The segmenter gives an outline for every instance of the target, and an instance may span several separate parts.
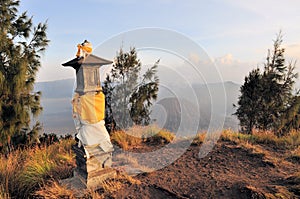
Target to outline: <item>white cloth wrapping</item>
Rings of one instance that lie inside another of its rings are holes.
[[[76,129],[78,133],[77,134],[76,136],[80,141],[83,146],[86,146],[99,145],[104,152],[109,152],[113,151],[113,146],[110,140],[110,137],[106,129],[104,119],[99,122],[94,124],[89,124],[89,123],[79,119],[81,118],[76,114],[75,115],[74,120]]]

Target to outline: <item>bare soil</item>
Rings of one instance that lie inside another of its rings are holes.
[[[286,158],[285,151],[279,151],[270,147],[257,146],[267,154],[254,152],[253,149],[245,147],[229,141],[219,141],[211,152],[206,157],[198,159],[199,145],[191,145],[187,151],[178,159],[170,165],[162,169],[149,173],[143,173],[133,177],[141,182],[140,184],[124,184],[121,189],[112,193],[108,193],[102,192],[106,198],[170,198],[193,198],[197,199],[202,198],[295,198],[300,198],[300,184],[295,183],[292,176],[300,171],[300,161],[291,161]],[[143,149],[136,149],[136,151],[146,151],[151,150],[151,145]]]

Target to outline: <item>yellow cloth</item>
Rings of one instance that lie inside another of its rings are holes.
[[[77,49],[76,57],[82,57],[80,56],[87,57],[85,56],[92,53],[92,44],[90,42],[86,42],[82,44],[78,44],[77,46],[78,50]]]
[[[73,108],[73,112],[78,114],[80,117],[80,119],[92,124],[96,123],[102,120],[104,120],[105,116],[105,95],[101,92],[97,92],[99,93],[87,93],[80,96],[77,92],[74,96],[73,101],[72,99]]]

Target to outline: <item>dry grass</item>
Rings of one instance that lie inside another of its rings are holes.
[[[5,196],[6,195],[11,195],[14,191],[19,189],[18,182],[19,184],[18,177],[21,172],[23,167],[22,166],[23,158],[27,157],[27,153],[22,153],[22,152],[18,150],[6,157],[2,155],[0,157],[0,163],[1,161],[0,168],[0,182],[1,192],[3,192]]]
[[[243,134],[241,133],[228,130],[224,130],[221,135],[221,139],[225,141],[232,141],[236,143],[239,143],[248,142],[252,144],[261,144],[271,146],[275,148],[282,149],[294,149],[300,146],[300,132],[294,131],[293,131],[287,135],[282,137],[277,137],[274,133],[270,132],[255,132],[252,134]]]
[[[108,179],[102,182],[102,186],[104,190],[104,192],[111,194],[115,192],[116,192],[124,187],[124,185],[128,184],[131,185],[135,184],[139,185],[142,183],[139,180],[135,179],[130,176],[126,174],[119,174],[114,178]]]
[[[8,193],[6,191],[3,186],[0,186],[0,199],[9,199],[10,197]]]
[[[298,193],[299,195],[300,191],[300,172],[298,172],[293,175],[287,178],[286,180],[290,185],[291,183],[291,188],[290,186],[289,191],[291,191],[295,193]]]
[[[286,188],[287,187],[281,186],[274,186],[275,192],[277,193],[268,193],[264,194],[265,196],[265,198],[270,199],[284,199],[295,198],[297,197]]]
[[[71,150],[72,140],[62,140],[62,141],[53,145],[33,148],[25,150],[18,150],[8,155],[8,157],[0,156],[0,182],[1,192],[6,193],[13,198],[26,198],[31,197],[35,190],[36,190],[44,184],[46,180],[51,179],[60,179],[66,177],[70,174],[72,169],[75,165],[74,156]]]
[[[139,138],[143,139],[145,141],[146,139],[151,137],[155,135],[161,131],[161,130],[158,126],[154,125],[151,125],[147,126],[134,126],[126,130],[126,134]]]
[[[94,190],[88,190],[85,194],[86,197],[83,198],[94,199],[104,199],[105,197],[101,194]]]
[[[253,134],[244,134],[227,130],[222,132],[221,140],[230,141],[235,143],[250,151],[254,155],[261,156],[264,162],[269,165],[272,165],[273,167],[283,165],[291,165],[291,162],[300,162],[300,142],[299,140],[300,136],[300,132],[294,131],[287,135],[282,137],[278,137],[270,132],[256,132]],[[273,154],[278,151],[277,155]]]
[[[113,133],[112,132],[111,138],[112,142],[116,144],[120,147],[125,150],[136,148],[141,148],[143,144],[147,143],[158,144],[163,144],[172,142],[175,138],[175,134],[166,130],[157,128],[159,127],[153,126],[143,127],[135,126],[125,131],[117,131]]]
[[[269,165],[274,167],[276,166],[280,166],[284,164],[291,164],[278,156],[274,156],[274,154],[260,145],[258,145],[252,144],[248,142],[245,142],[240,144],[243,148],[248,149],[252,154],[256,156],[260,156],[262,158],[263,162]]]
[[[70,199],[79,198],[87,198],[98,199],[105,198],[104,195],[110,195],[115,192],[119,191],[120,189],[124,188],[125,185],[141,184],[141,182],[125,174],[119,174],[114,177],[115,178],[110,178],[105,180],[101,182],[102,192],[100,188],[100,194],[98,191],[90,189],[80,190],[76,190],[80,192],[78,192],[68,189],[67,187],[60,184],[56,181],[52,181],[45,185],[39,190],[35,192],[34,196],[39,198],[52,199],[66,198]]]
[[[142,140],[141,138],[129,135],[126,132],[122,131],[115,131],[111,136],[111,138],[112,142],[116,144],[120,147],[125,150],[129,150],[128,149],[140,146],[142,142]]]
[[[291,150],[291,154],[290,152],[288,159],[289,158],[296,162],[300,163],[300,145],[299,147],[292,151]]]
[[[48,185],[43,186],[41,189],[35,192],[35,196],[39,197],[40,198],[51,199],[55,199],[64,198],[73,199],[75,198],[74,191],[66,188],[66,187],[61,185],[57,182],[54,181]]]
[[[50,199],[59,199],[63,198],[70,199],[80,198],[99,199],[103,199],[104,197],[103,195],[92,189],[78,190],[72,190],[67,188],[66,186],[62,185],[56,181],[53,181],[44,186],[39,190],[35,192],[35,197],[39,198]]]
[[[162,130],[160,131],[156,134],[151,137],[147,138],[147,142],[152,142],[154,144],[167,144],[172,142],[175,138],[175,134],[166,130]]]
[[[293,131],[286,136],[282,137],[282,138],[284,141],[289,147],[289,148],[293,149],[299,147],[300,145],[300,132],[298,131]]]
[[[204,132],[200,132],[198,133],[197,133],[195,137],[193,139],[192,144],[195,145],[200,145],[204,142],[206,135],[206,133]]]
[[[12,153],[7,157],[0,155],[0,199],[40,197],[45,198],[74,198],[74,193],[65,187],[58,184],[57,180],[69,177],[75,165],[75,160],[71,147],[74,141],[70,140],[63,140],[51,146],[45,146],[23,150],[18,150]],[[251,153],[262,157],[265,162],[275,165],[289,164],[282,159],[275,158],[270,151],[266,150],[270,146],[274,149],[283,149],[288,151],[288,156],[295,160],[300,161],[300,132],[295,131],[283,137],[278,137],[269,132],[259,133],[257,132],[251,135],[243,134],[229,130],[222,131],[221,139],[236,143],[251,151]],[[160,129],[154,126],[148,127],[138,127],[136,126],[126,131],[118,131],[112,134],[111,138],[113,142],[117,144],[124,149],[138,148],[148,144],[163,144],[175,141],[175,135],[171,132]],[[103,188],[106,193],[114,193],[121,189],[127,184],[139,184],[140,182],[129,176],[122,174],[114,178],[103,181]],[[142,171],[149,172],[153,169],[138,164],[138,161],[132,157],[123,154],[116,157],[120,165],[129,165]],[[203,143],[206,137],[206,133],[198,133],[192,143],[196,145]],[[291,179],[296,185],[292,188],[300,192],[300,174],[296,173]],[[83,193],[88,198],[103,198],[102,194],[89,190]],[[289,192],[278,187],[278,194],[273,197],[279,197],[288,196]],[[268,147],[263,147],[260,145],[267,145]]]

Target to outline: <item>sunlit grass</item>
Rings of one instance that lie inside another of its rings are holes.
[[[64,198],[73,199],[75,198],[74,191],[69,189],[65,186],[62,185],[55,181],[48,183],[48,185],[46,185],[40,189],[41,190],[36,191],[34,195],[39,197],[40,198],[42,197],[46,199],[53,199]]]
[[[67,177],[70,175],[72,169],[75,166],[74,155],[71,150],[71,146],[75,142],[71,140],[61,140],[60,142],[49,146],[44,146],[32,148],[21,150],[17,150],[11,153],[6,157],[3,155],[0,156],[0,179],[1,195],[5,194],[13,198],[27,198],[31,197],[35,190],[36,190],[44,184],[46,180],[51,179],[59,179]]]
[[[130,135],[123,131],[115,131],[111,136],[111,138],[112,142],[116,144],[120,147],[125,150],[139,146],[142,142],[142,140],[141,138]]]
[[[296,131],[293,131],[287,135],[286,135],[282,137],[277,137],[274,133],[270,132],[256,132],[252,134],[244,134],[237,132],[236,132],[229,130],[224,130],[221,136],[221,140],[228,141],[237,142],[235,143],[248,142],[254,144],[262,144],[282,149],[294,149],[300,146],[300,132]]]
[[[69,189],[65,186],[60,184],[56,181],[51,181],[41,188],[35,192],[34,196],[38,197],[39,198],[51,199],[66,198],[70,199],[77,198],[86,198],[99,199],[104,198],[103,194],[108,195],[109,195],[120,190],[120,189],[124,188],[125,185],[141,184],[142,183],[138,180],[128,175],[123,173],[119,173],[119,174],[112,178],[107,179],[103,181],[102,180],[100,187],[102,188],[103,192],[101,193],[95,190],[90,189],[78,190],[73,190]]]
[[[23,167],[25,167],[24,168],[20,174],[19,177],[20,188],[24,194],[29,193],[31,193],[37,188],[43,184],[44,180],[50,177],[50,172],[56,167],[55,163],[51,158],[51,154],[49,150],[45,148],[46,149],[40,150],[39,149],[31,151],[31,154],[26,161]]]
[[[172,142],[175,138],[175,134],[171,132],[164,129],[159,129],[159,128],[155,126],[143,127],[135,126],[125,131],[116,131],[112,133],[111,138],[112,142],[116,144],[120,147],[125,150],[142,147],[142,145],[146,143],[159,144],[163,144]]]
[[[153,136],[160,132],[161,130],[162,129],[155,125],[151,125],[147,126],[134,126],[126,130],[126,134],[139,138],[142,138],[144,140]]]
[[[0,187],[0,199],[9,199],[10,197],[8,192],[7,194],[7,192],[3,186],[2,184]]]
[[[102,183],[102,187],[106,193],[107,192],[111,194],[123,188],[125,184],[134,185],[132,184],[136,184],[138,185],[142,183],[139,180],[135,179],[132,177],[128,175],[123,173],[124,174],[118,174],[116,177],[105,180]]]
[[[206,135],[206,133],[204,132],[198,132],[194,138],[193,139],[192,144],[195,145],[200,145],[204,142]]]
[[[41,197],[46,198],[75,198],[74,193],[62,185],[58,184],[58,180],[70,177],[75,166],[75,156],[72,151],[71,147],[75,142],[72,140],[64,140],[49,146],[43,146],[21,150],[17,150],[9,154],[8,156],[0,155],[0,199]],[[256,132],[252,135],[244,134],[230,130],[224,130],[221,135],[220,140],[233,142],[250,151],[254,154],[262,157],[264,161],[277,165],[286,164],[285,160],[273,157],[269,147],[286,151],[284,158],[292,158],[294,162],[300,160],[300,132],[294,131],[287,135],[282,137],[278,137],[270,132]],[[176,135],[173,133],[155,126],[145,127],[140,127],[136,126],[126,131],[120,131],[114,132],[111,136],[112,141],[124,149],[130,149],[165,144],[175,141]],[[115,192],[123,188],[125,184],[140,184],[135,179],[124,175],[103,182],[103,189],[109,193]],[[120,165],[129,165],[142,171],[151,172],[151,169],[138,164],[137,160],[131,157],[118,155],[116,158]],[[205,132],[199,132],[193,139],[193,144],[198,145],[202,144],[207,136]],[[101,193],[90,190],[86,190],[83,194],[89,198],[102,198]],[[298,172],[292,178],[294,183],[299,183],[293,188],[298,190],[300,182],[300,176]]]
[[[296,162],[300,164],[300,146],[297,146],[299,147],[293,150],[289,153],[288,152],[287,159],[288,160],[289,160],[293,162]]]
[[[160,131],[156,134],[151,137],[150,140],[150,141],[152,140],[156,143],[171,143],[175,138],[175,134],[166,130],[162,130]]]

